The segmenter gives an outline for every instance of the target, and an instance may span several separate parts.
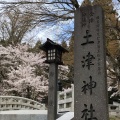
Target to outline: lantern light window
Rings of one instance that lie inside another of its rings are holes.
[[[63,64],[62,59],[62,53],[69,52],[61,46],[59,44],[55,43],[48,38],[47,39],[47,40],[40,48],[44,51],[46,52],[46,57],[47,57],[45,62],[48,63],[52,63]]]
[[[50,49],[52,50],[48,50],[48,60],[54,60],[55,58],[55,49]]]

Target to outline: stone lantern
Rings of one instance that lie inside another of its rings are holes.
[[[46,59],[45,63],[50,63],[48,64],[55,63],[59,65],[63,64],[62,59],[62,53],[68,52],[68,51],[58,44],[52,41],[48,38],[47,37],[47,41],[39,48],[46,52]]]
[[[48,63],[50,65],[49,68],[49,82],[48,97],[48,120],[56,120],[57,118],[57,92],[58,88],[57,90],[58,82],[58,65],[62,65],[63,64],[62,59],[62,53],[68,52],[68,51],[58,44],[52,41],[48,38],[47,37],[47,41],[44,44],[40,46],[40,50],[41,48],[44,52],[45,50],[46,56],[45,64],[46,63]]]

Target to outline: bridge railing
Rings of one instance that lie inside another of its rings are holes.
[[[23,109],[31,110],[29,109],[36,110],[45,110],[45,105],[33,100],[27,98],[14,96],[0,96],[0,111],[9,110],[25,110]]]

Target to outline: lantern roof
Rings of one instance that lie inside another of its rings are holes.
[[[47,41],[43,44],[40,46],[40,49],[46,52],[47,50],[56,48],[57,49],[63,52],[63,53],[68,52],[67,50],[60,45],[54,42],[48,38],[47,37]]]

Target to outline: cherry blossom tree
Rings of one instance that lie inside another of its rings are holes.
[[[0,94],[3,95],[12,95],[25,97],[39,101],[41,101],[44,96],[47,96],[48,90],[49,65],[48,65],[44,63],[45,59],[45,55],[41,51],[38,53],[33,53],[28,51],[30,47],[29,45],[25,44],[19,44],[15,46],[11,46],[3,47],[1,44],[0,49],[0,57],[1,61],[0,66],[2,71],[1,71],[0,75],[4,77],[1,78],[0,91],[1,91]],[[59,66],[59,75],[58,79],[65,80],[69,79],[68,78],[67,75],[69,71],[67,66]]]
[[[48,67],[47,65],[43,63],[44,59],[43,56],[44,56],[42,52],[35,54],[37,53],[27,52],[27,51],[30,46],[25,44],[19,44],[15,47],[11,46],[6,47],[0,46],[0,56],[3,56],[1,60],[1,66],[4,66],[7,72],[6,73],[7,78],[3,78],[1,90],[1,94],[6,95],[16,95],[34,99],[36,100],[40,99],[39,100],[46,94],[47,94],[48,86],[48,79],[47,74],[44,69],[46,68],[44,67]],[[41,73],[40,75],[36,75],[36,66],[39,66],[39,71],[41,71]]]

